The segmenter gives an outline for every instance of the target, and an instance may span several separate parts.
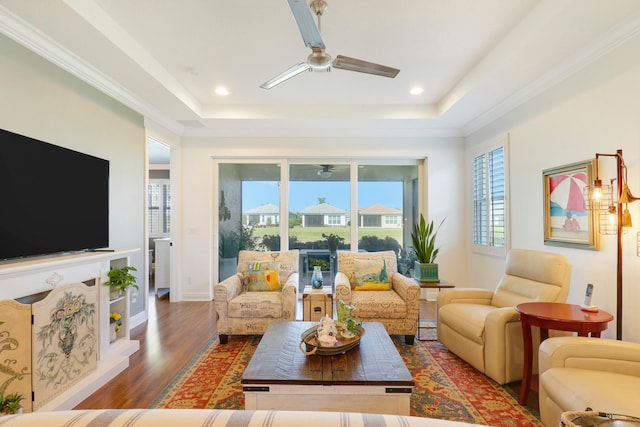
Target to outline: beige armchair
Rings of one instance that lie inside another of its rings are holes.
[[[397,272],[397,261],[395,252],[391,251],[355,253],[356,252],[338,251],[338,271],[335,277],[335,283],[336,301],[342,301],[355,306],[354,317],[363,322],[381,322],[390,335],[404,335],[406,344],[413,344],[418,325],[420,288],[414,280]],[[368,260],[383,260],[391,286],[391,290],[357,290],[356,278],[358,267]]]
[[[549,338],[542,343],[539,349],[540,382],[539,401],[541,419],[546,427],[558,426],[563,412],[584,411],[588,408],[600,412],[640,417],[640,407],[638,403],[640,395],[640,343],[594,338],[573,336]]]
[[[442,290],[437,297],[437,330],[438,340],[459,357],[500,384],[512,382],[522,378],[524,357],[522,331],[519,315],[514,308],[518,303],[535,301],[554,302],[566,302],[570,284],[571,268],[564,256],[548,252],[519,249],[513,249],[507,256],[505,273],[495,290],[472,288],[459,288]],[[539,342],[539,332],[536,327],[534,331],[534,349]],[[537,357],[534,357],[534,372],[537,366]]]
[[[216,310],[218,315],[217,326],[221,344],[226,343],[229,335],[262,335],[270,323],[277,321],[294,321],[296,317],[298,286],[298,268],[299,250],[294,250],[279,252],[265,252],[240,250],[238,257],[238,266],[237,273],[214,286],[214,297]],[[249,263],[259,262],[268,262],[279,267],[277,273],[281,286],[281,290],[271,291],[249,291]]]

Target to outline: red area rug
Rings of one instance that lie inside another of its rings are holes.
[[[418,341],[412,346],[405,345],[402,339],[397,340],[394,336],[394,342],[412,375],[416,384],[411,399],[411,415],[460,421],[493,426],[542,426],[536,411],[530,407],[523,407],[517,403],[517,397],[510,388],[500,386],[451,353],[437,341]],[[242,374],[260,340],[259,336],[230,336],[228,344],[220,345],[213,341],[205,346],[200,352],[151,404],[151,408],[191,408],[244,409],[244,401],[241,383]]]

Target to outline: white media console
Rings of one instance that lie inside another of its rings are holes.
[[[37,410],[56,410],[71,409],[105,384],[129,366],[129,357],[139,349],[139,343],[130,339],[129,330],[129,319],[130,299],[129,294],[113,300],[110,299],[110,288],[102,284],[107,280],[107,274],[111,266],[124,266],[129,264],[129,256],[139,249],[117,249],[112,251],[75,253],[0,262],[0,300],[15,300],[24,304],[31,304],[53,289],[72,283],[84,283],[95,287],[97,294],[96,316],[97,346],[97,368],[42,406]],[[111,341],[109,313],[116,311],[122,315],[122,326],[115,340]]]

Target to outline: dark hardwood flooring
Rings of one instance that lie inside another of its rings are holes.
[[[216,333],[216,314],[213,302],[186,302],[170,303],[168,297],[158,298],[152,293],[149,300],[149,321],[133,329],[131,333],[131,338],[140,342],[140,350],[130,357],[130,366],[104,386],[75,407],[75,409],[94,409],[111,408],[116,409],[147,408],[155,398]],[[435,318],[435,302],[421,301],[421,318]],[[530,393],[529,405],[537,408],[537,393]],[[519,387],[518,382],[511,386],[517,394]],[[300,319],[303,307],[299,308]]]
[[[153,294],[149,300],[149,321],[133,329],[131,333],[131,338],[140,342],[140,350],[130,357],[130,366],[104,386],[79,404],[75,409],[128,408],[146,408],[153,400],[216,333],[216,314],[213,302],[187,302],[169,303],[168,297],[158,298]]]

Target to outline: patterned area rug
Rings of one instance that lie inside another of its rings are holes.
[[[530,407],[520,406],[514,393],[510,388],[501,386],[479,373],[436,341],[418,341],[412,346],[405,345],[402,338],[394,338],[394,343],[413,376],[416,384],[411,399],[411,415],[460,421],[495,426],[542,426],[537,412]],[[189,408],[244,409],[244,401],[241,383],[242,374],[260,340],[259,336],[232,336],[226,345],[217,345],[217,338],[205,346],[184,369],[151,404],[150,408]]]

